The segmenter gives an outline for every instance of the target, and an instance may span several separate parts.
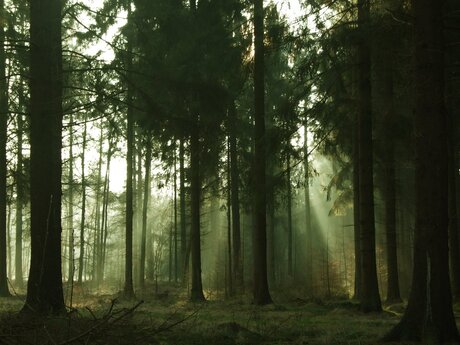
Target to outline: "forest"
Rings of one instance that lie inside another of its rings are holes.
[[[169,344],[460,344],[458,329],[460,319],[460,0],[0,0],[0,344],[13,345],[122,344],[126,345]]]

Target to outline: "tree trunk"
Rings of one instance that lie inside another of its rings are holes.
[[[450,263],[453,291],[453,295],[456,299],[460,298],[460,250],[459,227],[457,209],[457,197],[456,174],[458,174],[458,170],[456,161],[456,157],[454,135],[455,128],[452,121],[451,114],[447,114],[448,118],[448,129],[449,133],[448,142],[448,207],[449,223],[448,227],[449,231],[449,243]]]
[[[262,0],[254,0],[254,37],[255,51],[254,62],[254,99],[255,109],[254,120],[255,124],[254,135],[255,154],[254,155],[254,173],[253,177],[254,187],[255,209],[255,226],[253,234],[254,276],[254,287],[253,291],[254,303],[257,305],[263,305],[272,303],[268,286],[267,273],[267,245],[266,222],[266,156],[265,152],[266,148],[265,132],[264,67],[264,9]]]
[[[185,157],[184,139],[182,138],[180,139],[179,156],[179,172],[180,178],[179,184],[180,222],[180,259],[180,266],[181,270],[180,274],[184,281],[185,277],[184,273],[186,270],[185,264],[186,260],[187,246],[186,222],[185,197],[185,178],[184,155]]]
[[[288,240],[288,275],[292,278],[294,278],[293,259],[293,237],[292,214],[292,198],[291,175],[291,170],[290,155],[291,154],[287,153],[287,160],[286,165],[287,163],[287,218],[288,224],[287,222],[288,237],[287,242]]]
[[[241,226],[240,215],[239,192],[239,171],[238,164],[237,141],[237,135],[236,131],[237,117],[236,107],[234,102],[231,103],[229,111],[229,130],[230,152],[230,173],[231,195],[231,209],[232,239],[233,259],[232,257],[233,275],[233,279],[235,291],[236,292],[242,291],[244,283],[243,278],[243,272],[241,256]]]
[[[5,47],[6,41],[4,25],[0,25],[0,30],[0,297],[9,296],[7,272],[7,158],[6,154],[7,134],[7,128],[9,112],[8,105],[8,80],[6,74],[6,60]],[[0,10],[3,14],[4,8],[4,0],[1,0],[0,5]]]
[[[232,194],[231,165],[231,149],[230,138],[229,136],[227,146],[227,188],[226,192],[227,196],[227,208],[226,212],[227,220],[227,253],[225,263],[226,263],[225,270],[225,279],[226,297],[233,296],[235,292],[234,287],[232,256],[232,207],[231,209],[232,202],[231,198]]]
[[[173,199],[174,205],[174,282],[177,283],[178,281],[179,270],[178,263],[178,222],[177,187],[177,141],[175,138],[174,143],[174,201]]]
[[[460,47],[458,44],[460,37],[460,32],[454,28],[458,21],[460,12],[460,4],[455,0],[448,0],[444,9],[445,43],[446,50],[445,57],[446,66],[445,68],[446,78],[445,82],[448,129],[448,186],[449,190],[448,194],[449,222],[449,243],[450,263],[453,294],[456,300],[460,300],[460,242],[459,233],[460,229],[459,216],[460,212],[459,173],[459,148],[458,143],[459,130],[460,90],[460,81],[458,77],[458,60],[460,56]]]
[[[87,140],[87,125],[85,120],[84,126],[83,137],[82,151],[81,158],[81,170],[82,178],[81,176],[82,190],[82,203],[80,229],[80,247],[79,266],[78,281],[81,285],[84,279],[84,273],[86,276],[86,272],[84,272],[85,244],[85,237],[86,215],[86,186],[85,163],[85,155]]]
[[[190,148],[191,154],[190,168],[191,170],[191,242],[192,268],[192,277],[191,300],[194,301],[204,301],[205,299],[202,288],[201,265],[201,244],[200,223],[201,189],[200,164],[200,150],[201,146],[199,140],[199,116],[195,112],[193,115],[193,119]]]
[[[30,137],[31,153],[30,157],[31,189],[31,259],[26,301],[23,311],[45,314],[65,313],[65,309],[62,284],[61,263],[61,179],[62,115],[62,60],[61,37],[61,1],[55,0],[38,0],[30,3],[30,46],[31,52],[30,83],[31,118]]]
[[[374,193],[373,180],[373,151],[372,128],[371,89],[370,77],[371,73],[371,61],[370,56],[369,33],[365,30],[369,30],[370,18],[370,7],[369,0],[358,0],[358,18],[361,34],[362,34],[360,44],[358,48],[359,72],[359,116],[358,126],[359,140],[359,188],[360,218],[361,266],[361,288],[360,295],[361,308],[363,312],[381,311],[381,302],[380,298],[377,278],[375,244],[374,202],[373,191]]]
[[[72,287],[74,280],[74,228],[74,211],[73,207],[74,195],[74,186],[73,153],[74,137],[73,116],[74,115],[70,114],[69,123],[70,123],[69,128],[69,175],[68,179],[69,183],[68,200],[68,240],[69,253],[68,270],[68,282]],[[18,162],[19,165],[19,159]]]
[[[133,193],[133,182],[134,138],[134,110],[132,104],[134,99],[132,87],[128,85],[128,93],[127,97],[128,101],[127,118],[127,149],[126,160],[127,164],[126,185],[126,213],[125,236],[125,283],[123,293],[124,297],[128,299],[134,298],[133,277]],[[132,66],[132,32],[133,28],[131,22],[131,7],[129,4],[128,9],[128,29],[129,31],[127,40],[128,44],[127,70],[131,72]]]
[[[18,143],[17,164],[16,187],[16,222],[15,245],[15,276],[16,286],[20,289],[22,289],[24,284],[23,277],[23,254],[22,250],[23,244],[23,207],[25,199],[24,192],[24,179],[23,156],[23,118],[21,114],[17,114],[17,133]],[[22,92],[22,85],[21,90]]]
[[[415,141],[416,159],[415,196],[416,218],[412,288],[407,308],[401,321],[386,337],[387,340],[421,340],[425,343],[439,343],[458,342],[458,333],[453,312],[449,273],[448,252],[448,164],[446,115],[444,108],[443,51],[442,43],[443,17],[442,9],[443,1],[435,2],[425,2],[412,0],[414,22],[415,56]]]
[[[102,236],[102,250],[101,259],[100,278],[103,282],[104,276],[106,259],[107,251],[108,223],[108,207],[109,203],[110,183],[110,172],[111,160],[113,153],[113,148],[114,144],[111,134],[109,140],[109,145],[108,149],[106,170],[104,184],[103,198],[102,221],[101,228]]]
[[[380,42],[382,64],[381,72],[382,76],[382,84],[381,95],[383,107],[382,111],[383,119],[384,147],[383,157],[384,173],[384,191],[383,191],[385,207],[385,226],[387,257],[387,303],[396,303],[401,302],[399,283],[397,248],[396,217],[396,183],[395,160],[395,142],[394,135],[396,122],[396,118],[394,106],[394,92],[393,69],[394,63],[393,59],[395,51],[394,43],[394,39],[397,35],[394,25],[394,20],[391,13],[397,10],[400,1],[388,0],[385,5],[387,6],[384,21],[386,29],[385,36]]]
[[[305,213],[306,248],[307,252],[306,272],[307,276],[306,286],[308,292],[311,296],[314,294],[313,283],[313,237],[311,223],[311,210],[310,201],[309,168],[309,160],[308,137],[308,119],[306,119],[304,126],[304,141],[303,145],[304,157],[304,184],[305,182],[304,191]]]
[[[96,253],[100,253],[100,243],[102,227],[103,220],[100,219],[104,217],[101,214],[100,199],[101,201],[102,174],[103,152],[104,133],[103,128],[103,123],[101,122],[100,134],[99,141],[99,157],[97,167],[96,197],[95,213],[96,213],[95,219],[96,245],[94,249]],[[95,273],[96,281],[96,287],[101,282],[100,271],[100,264],[101,256],[96,254],[95,261],[96,261],[95,265],[96,275]]]
[[[140,280],[139,283],[141,289],[144,289],[145,279],[146,248],[147,226],[147,221],[148,209],[150,193],[150,181],[152,153],[152,146],[151,139],[150,136],[147,140],[147,144],[145,162],[145,170],[144,179],[145,183],[143,200],[142,219],[141,247],[140,250],[140,263],[139,276]]]

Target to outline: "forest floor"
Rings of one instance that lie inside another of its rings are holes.
[[[169,288],[168,292],[138,296],[144,300],[123,301],[114,295],[104,295],[74,294],[74,308],[67,316],[53,317],[45,319],[27,318],[18,312],[24,303],[21,296],[0,299],[0,344],[14,345],[43,344],[59,345],[78,344],[145,345],[149,344],[168,345],[190,345],[277,344],[380,344],[379,339],[397,323],[403,311],[402,305],[391,306],[381,313],[362,314],[359,310],[357,304],[344,300],[313,300],[309,301],[274,293],[275,304],[261,307],[250,304],[250,296],[226,301],[211,299],[204,303],[190,303],[182,290]],[[460,305],[455,312],[460,315]]]

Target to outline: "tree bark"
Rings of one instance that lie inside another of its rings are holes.
[[[240,215],[239,192],[239,174],[238,163],[237,140],[236,126],[237,120],[237,115],[235,103],[231,103],[229,113],[229,130],[230,152],[230,172],[231,194],[231,206],[232,242],[232,248],[233,252],[232,256],[234,291],[237,292],[242,291],[244,283],[243,280],[243,272],[241,256],[241,226]]]
[[[305,182],[304,191],[305,213],[306,248],[307,252],[307,260],[306,264],[307,278],[306,284],[307,290],[310,295],[314,295],[313,282],[313,238],[311,222],[310,190],[309,179],[309,160],[308,137],[308,119],[306,119],[304,126],[304,141],[303,145],[304,157],[304,184]]]
[[[30,89],[31,113],[30,141],[31,147],[30,164],[31,172],[31,259],[26,302],[22,310],[44,314],[64,313],[65,309],[62,284],[61,263],[61,179],[62,115],[62,63],[61,28],[61,0],[38,0],[30,2],[30,38],[31,42]]]
[[[399,1],[387,0],[386,4],[387,8],[384,16],[385,36],[380,42],[381,54],[378,55],[382,60],[382,65],[381,72],[382,82],[381,95],[383,107],[382,111],[383,119],[384,147],[383,157],[384,173],[384,192],[383,190],[385,209],[385,226],[387,257],[387,303],[398,303],[402,301],[400,295],[397,250],[396,213],[396,182],[395,159],[395,140],[394,136],[396,121],[396,117],[394,105],[394,87],[393,72],[395,47],[394,38],[397,34],[394,25],[394,20],[390,12],[398,11]]]
[[[255,212],[255,227],[253,233],[254,277],[253,297],[255,305],[263,305],[272,303],[268,286],[267,273],[267,245],[266,222],[266,166],[265,113],[264,68],[264,9],[262,0],[254,0],[254,43],[255,47],[254,66],[254,101],[255,109],[254,120],[255,124],[254,133],[254,144],[255,148],[254,161],[254,171],[253,180],[254,184]]]
[[[7,128],[9,112],[8,105],[8,80],[6,74],[6,59],[5,48],[6,38],[4,25],[0,25],[0,296],[9,296],[7,272],[7,158],[6,154],[7,134]],[[5,11],[4,6],[4,0],[0,1],[0,10],[2,14]]]
[[[444,106],[443,49],[442,45],[443,23],[443,1],[432,2],[413,0],[412,4],[414,20],[415,66],[415,149],[416,153],[415,166],[416,170],[415,189],[416,222],[414,252],[414,266],[411,291],[407,308],[401,321],[386,337],[387,340],[421,340],[425,343],[432,342],[439,343],[458,342],[459,338],[452,307],[452,300],[449,275],[448,250],[448,176],[447,127]]]
[[[187,270],[185,266],[187,250],[186,220],[185,199],[185,169],[184,165],[185,155],[184,140],[183,138],[180,139],[179,156],[179,187],[180,221],[180,259],[180,266],[181,270],[180,274],[184,282],[186,278],[184,274]]]
[[[74,281],[74,273],[75,268],[74,257],[74,211],[73,205],[74,197],[74,186],[73,153],[74,137],[73,116],[71,113],[69,120],[70,125],[69,126],[69,175],[68,179],[69,183],[68,200],[68,237],[69,245],[68,243],[69,250],[68,273],[68,282],[72,285]],[[19,165],[19,158],[18,163]]]
[[[201,267],[201,245],[200,222],[201,196],[200,158],[200,150],[201,146],[199,140],[199,116],[195,112],[193,115],[193,120],[190,146],[191,156],[190,166],[191,172],[191,244],[192,266],[192,276],[191,299],[193,301],[204,301],[205,299],[202,286]]]
[[[112,134],[110,134],[107,158],[106,170],[104,182],[103,201],[101,232],[102,234],[102,250],[101,259],[100,278],[102,282],[104,278],[107,252],[108,222],[108,208],[109,204],[110,184],[110,172],[111,160],[113,153],[113,148],[114,144]]]
[[[174,188],[174,201],[173,199],[174,207],[174,282],[177,283],[178,281],[179,270],[178,259],[178,220],[177,185],[177,140],[174,140],[174,184],[173,182]]]
[[[85,155],[87,140],[87,125],[85,120],[84,126],[83,137],[81,160],[81,170],[82,178],[81,176],[82,190],[82,197],[80,231],[80,245],[79,262],[78,283],[82,283],[84,279],[84,273],[86,276],[86,272],[84,272],[85,244],[85,238],[86,216],[86,186],[85,163]]]
[[[378,286],[376,264],[375,241],[374,199],[373,194],[374,190],[373,179],[373,151],[372,128],[371,83],[370,84],[371,66],[369,38],[370,20],[370,5],[369,0],[358,0],[358,13],[359,29],[361,33],[361,40],[358,49],[359,71],[359,86],[358,90],[359,102],[358,128],[359,138],[359,188],[360,218],[361,266],[361,289],[360,294],[361,310],[365,312],[377,311],[381,311],[381,303]]]
[[[232,258],[232,198],[231,200],[232,194],[231,165],[231,151],[230,136],[227,143],[227,188],[226,192],[227,200],[226,209],[227,223],[227,250],[225,272],[226,272],[225,277],[226,283],[225,285],[226,297],[232,296],[235,294],[234,283],[234,278]]]
[[[123,294],[125,298],[130,299],[134,298],[133,277],[133,220],[134,215],[133,210],[133,177],[134,143],[134,110],[132,104],[134,99],[132,87],[128,85],[127,98],[128,102],[127,115],[127,149],[126,160],[127,164],[126,185],[126,203],[125,246],[125,278]],[[127,54],[127,69],[129,72],[132,68],[132,54],[133,38],[132,29],[131,7],[129,4],[128,9],[128,21],[127,25],[129,30],[127,39],[128,43]]]
[[[24,192],[24,178],[23,155],[23,116],[20,114],[17,115],[17,136],[18,144],[16,182],[16,221],[15,244],[15,279],[17,287],[21,289],[24,285],[23,274],[23,249],[22,251],[23,243],[23,208],[25,199]],[[23,91],[22,82],[21,83],[21,91]]]
[[[456,299],[460,298],[460,251],[459,226],[457,210],[457,186],[456,175],[458,171],[456,160],[454,134],[455,128],[450,114],[448,114],[448,129],[449,133],[448,142],[448,208],[449,222],[448,226],[449,232],[449,243],[450,263],[453,293],[453,295]]]
[[[140,284],[139,284],[141,289],[144,289],[145,283],[145,274],[146,252],[147,223],[147,218],[149,201],[150,193],[150,181],[152,153],[152,145],[150,137],[147,140],[147,144],[145,162],[145,170],[144,179],[145,183],[143,200],[142,219],[141,247],[140,250],[140,268],[139,272]]]
[[[290,155],[291,154],[287,153],[287,184],[287,218],[288,224],[287,223],[288,234],[288,239],[287,237],[288,244],[288,275],[292,278],[294,278],[293,259],[293,236],[292,213],[292,197],[291,174],[291,170]]]

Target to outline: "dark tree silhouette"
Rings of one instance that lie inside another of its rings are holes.
[[[9,115],[8,106],[8,80],[6,76],[5,32],[4,25],[0,25],[0,296],[6,297],[10,295],[8,287],[7,268],[7,158],[6,153],[8,116]],[[0,1],[0,13],[3,13],[4,9],[4,0]]]
[[[358,95],[359,99],[358,122],[359,148],[359,203],[360,221],[359,230],[361,241],[361,284],[360,295],[361,309],[366,312],[381,310],[381,304],[378,286],[376,265],[375,242],[375,235],[373,167],[372,113],[371,96],[371,61],[369,40],[370,20],[370,5],[369,0],[360,0],[358,3],[358,18],[361,36],[358,48],[359,72],[359,78]]]
[[[30,162],[31,184],[31,259],[26,301],[23,310],[42,314],[59,313],[65,312],[62,284],[61,265],[61,192],[62,103],[62,60],[61,37],[61,0],[38,0],[30,3],[31,64],[30,69],[30,106],[31,116],[30,139],[31,149]]]
[[[255,107],[254,120],[255,124],[254,141],[255,150],[254,155],[254,172],[253,177],[254,185],[255,225],[253,230],[254,272],[254,285],[253,290],[254,304],[261,305],[272,303],[268,286],[267,273],[267,244],[266,221],[266,163],[265,126],[264,65],[264,9],[262,0],[254,0],[254,41],[255,45],[254,68],[254,103]]]
[[[448,234],[448,179],[447,124],[444,106],[443,31],[443,1],[432,2],[413,0],[415,59],[415,112],[416,186],[416,217],[414,245],[414,265],[411,291],[407,308],[401,321],[386,337],[387,340],[420,340],[441,343],[458,341],[458,333],[453,312],[449,273]]]

